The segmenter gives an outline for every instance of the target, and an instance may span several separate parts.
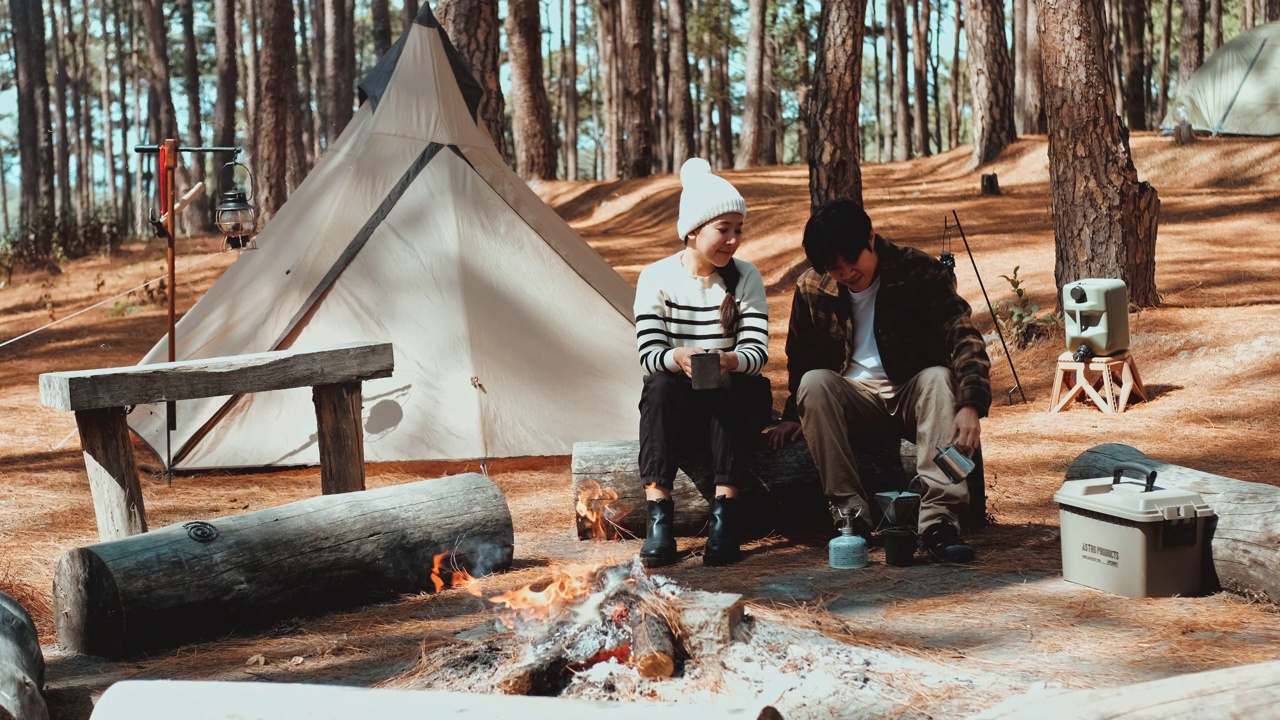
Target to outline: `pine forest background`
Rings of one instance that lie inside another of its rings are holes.
[[[444,0],[431,7],[487,93],[479,112],[500,150],[525,179],[607,180],[673,172],[687,156],[703,156],[718,168],[801,163],[857,174],[857,164],[917,158],[973,142],[974,164],[988,161],[1017,135],[1046,133],[1045,66],[1058,44],[1042,41],[1042,0],[847,0],[824,3],[802,0]],[[143,233],[155,190],[153,161],[132,152],[134,145],[175,137],[184,145],[243,145],[264,216],[278,208],[350,120],[357,103],[355,86],[419,12],[416,0],[393,6],[388,0],[4,0],[0,7],[0,184],[4,261],[34,263],[110,249],[126,237]],[[1179,87],[1213,50],[1245,28],[1280,17],[1280,0],[1081,0],[1082,12],[1100,15],[1104,36],[1101,61],[1117,115],[1129,130],[1155,129]],[[178,184],[184,188],[203,180],[213,189],[225,157],[184,157]],[[181,218],[187,232],[211,227],[208,194]],[[846,71],[861,66],[860,84]]]

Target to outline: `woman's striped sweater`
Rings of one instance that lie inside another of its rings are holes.
[[[640,361],[646,373],[662,371],[682,372],[674,358],[674,348],[693,347],[736,351],[740,360],[736,372],[758,375],[768,361],[768,307],[761,275],[753,264],[735,259],[741,275],[734,293],[742,313],[735,333],[726,333],[720,322],[719,309],[725,294],[725,285],[719,273],[714,271],[709,277],[697,277],[681,264],[681,252],[653,263],[644,269],[639,277],[634,308]]]

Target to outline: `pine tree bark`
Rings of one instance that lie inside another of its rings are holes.
[[[703,30],[702,45],[706,54],[701,67],[702,75],[702,96],[701,111],[700,156],[712,164],[715,144],[715,134],[716,130],[713,119],[715,87],[714,81],[715,77],[714,57],[710,50],[712,46],[710,30]]]
[[[121,188],[121,197],[118,209],[121,227],[127,230],[133,227],[134,218],[133,197],[133,185],[131,177],[131,160],[132,150],[128,145],[131,123],[128,107],[128,88],[127,75],[133,66],[125,60],[130,57],[130,49],[125,45],[122,24],[123,11],[120,0],[112,0],[111,10],[112,22],[112,41],[115,47],[117,70],[116,77],[120,122],[117,126],[119,131],[120,167],[118,178]]]
[[[578,96],[577,83],[579,71],[577,61],[577,0],[567,0],[568,8],[567,48],[565,60],[564,87],[565,115],[565,140],[566,180],[579,180],[579,154],[578,149],[579,135]]]
[[[1015,126],[1018,135],[1028,134],[1025,124],[1026,110],[1026,92],[1027,14],[1029,0],[1013,0],[1013,53],[1011,59],[1014,65],[1014,104]]]
[[[859,114],[865,3],[861,0],[837,0],[823,3],[819,20],[818,45],[809,118],[810,147],[809,152],[809,180],[811,207],[815,209],[828,201],[844,198],[862,204],[862,183],[860,169]]]
[[[908,43],[909,29],[905,4],[905,0],[888,0],[893,3],[892,12],[894,24],[898,73],[896,132],[899,143],[898,153],[894,157],[899,160],[908,160],[914,156],[913,119],[910,99],[911,95],[908,80],[912,73],[909,69],[909,48]]]
[[[804,0],[796,0],[794,11],[796,22],[795,38],[798,72],[796,92],[797,98],[797,161],[806,165],[809,160],[809,113],[811,78],[808,61],[809,53],[809,22],[806,16]]]
[[[216,93],[213,122],[212,143],[216,146],[227,147],[235,145],[236,113],[236,104],[238,84],[238,55],[235,45],[235,28],[236,18],[234,0],[215,0]],[[229,188],[217,187],[212,191],[219,194]]]
[[[769,3],[766,12],[765,51],[762,84],[761,119],[761,140],[758,144],[760,149],[759,164],[768,166],[779,165],[781,123],[780,96],[775,80],[775,73],[777,62],[777,44],[774,29],[777,25],[778,8],[776,3]]]
[[[963,3],[957,2],[955,6],[955,20],[953,44],[953,52],[951,68],[950,97],[948,113],[948,129],[949,147],[954,148],[959,145],[960,127],[961,123],[960,112],[960,91],[963,80],[959,73],[960,61],[960,39],[963,27]]]
[[[1147,9],[1145,3],[1137,2],[1124,2],[1122,9],[1122,17],[1124,37],[1124,84],[1125,112],[1129,129],[1134,130],[1147,130],[1146,81],[1144,70],[1146,64],[1145,51],[1145,34]]]
[[[623,73],[622,110],[624,161],[620,164],[621,178],[648,177],[652,172],[653,161],[654,129],[653,87],[655,72],[655,50],[652,42],[653,10],[652,0],[621,0],[622,31],[620,60]]]
[[[1106,61],[1102,0],[1042,0],[1039,26],[1047,57],[1052,59],[1044,65],[1047,116],[1049,120],[1049,164],[1056,253],[1055,279],[1058,288],[1083,277],[1121,278],[1127,283],[1130,301],[1141,307],[1157,306],[1154,254],[1159,207],[1157,191],[1147,183],[1138,181],[1128,145],[1128,136],[1118,119]]]
[[[688,48],[685,7],[686,0],[668,0],[668,34],[670,46],[669,58],[670,78],[668,86],[668,108],[671,114],[672,142],[672,171],[678,170],[688,158],[695,154],[693,132],[694,120],[693,107],[690,90],[690,70],[688,62]]]
[[[879,53],[879,31],[876,14],[876,3],[871,1],[868,5],[868,27],[867,32],[871,33],[873,96],[875,154],[876,163],[883,162],[883,148],[885,137],[885,128],[882,121],[881,76]]]
[[[1019,60],[1020,64],[1025,64],[1025,74],[1024,129],[1029,134],[1043,134],[1047,132],[1047,121],[1044,113],[1042,63],[1038,25],[1038,17],[1041,0],[1028,0],[1025,28],[1026,38],[1026,54],[1025,61]]]
[[[597,37],[599,61],[599,74],[603,147],[601,174],[603,179],[612,180],[619,178],[622,152],[622,142],[620,120],[621,110],[620,83],[619,79],[620,27],[619,18],[620,0],[596,0]]]
[[[1170,78],[1170,61],[1172,26],[1172,10],[1173,0],[1164,0],[1163,11],[1162,43],[1161,50],[1159,87],[1157,102],[1157,112],[1158,122],[1162,122],[1167,110]]]
[[[49,107],[50,95],[46,65],[47,61],[43,9],[40,0],[11,0],[10,7],[17,91],[19,168],[20,175],[19,208],[20,223],[32,223],[43,212],[54,212],[52,121]]]
[[[735,149],[733,140],[731,91],[729,77],[729,52],[728,43],[720,44],[716,67],[716,88],[719,139],[718,139],[719,168],[728,169],[734,166]],[[721,28],[722,34],[730,31],[726,28]]]
[[[1266,10],[1265,20],[1268,22],[1280,20],[1280,0],[1265,0]]]
[[[667,23],[666,14],[663,10],[662,0],[652,0],[653,28],[653,44],[656,64],[655,81],[652,87],[651,102],[656,123],[657,151],[653,159],[653,173],[672,173],[672,141],[671,114],[668,104],[670,76],[670,67],[669,60],[670,50],[666,31]]]
[[[76,178],[72,196],[77,224],[83,221],[87,210],[86,195],[86,160],[87,150],[84,141],[84,125],[89,121],[83,107],[83,76],[84,70],[79,49],[80,44],[75,19],[79,14],[73,14],[69,0],[62,0],[64,40],[62,51],[62,60],[67,65],[70,108],[69,146]],[[72,180],[69,175],[66,180],[69,186]]]
[[[1179,87],[1184,87],[1195,71],[1204,63],[1204,0],[1182,0],[1183,11],[1180,38],[1180,58],[1178,78]]]
[[[555,153],[552,141],[550,107],[543,79],[542,58],[540,43],[541,32],[539,0],[509,0],[506,22],[509,62],[511,70],[513,139],[515,144],[516,168],[519,175],[526,179],[555,179]]]
[[[354,63],[353,27],[354,19],[346,0],[324,0],[325,32],[324,76],[327,87],[326,96],[329,111],[327,119],[328,123],[325,134],[329,145],[336,141],[353,116],[354,74],[349,74],[349,69]]]
[[[1208,0],[1206,10],[1208,29],[1208,34],[1206,39],[1207,47],[1207,54],[1211,54],[1219,48],[1223,43],[1222,12],[1222,0]]]
[[[389,0],[370,0],[370,19],[376,57],[381,58],[390,47],[392,40],[391,22],[389,4]]]
[[[420,11],[418,0],[405,0],[403,6],[401,15],[402,25],[402,31],[407,30],[416,18]]]
[[[202,143],[202,109],[198,55],[199,49],[196,42],[194,23],[193,0],[177,0],[182,22],[185,53],[183,67],[184,91],[187,101],[187,124],[186,143],[199,147]],[[186,209],[182,214],[183,225],[188,232],[198,232],[206,230],[210,225],[208,194],[201,194]],[[201,154],[186,154],[182,160],[185,171],[183,189],[190,188],[205,180],[205,155]]]
[[[974,142],[971,166],[978,166],[994,160],[1017,137],[1013,117],[1013,72],[1005,39],[1003,2],[999,0],[964,0],[968,46],[968,74],[972,93]]]
[[[1255,26],[1255,0],[1243,0],[1241,3],[1241,21],[1242,29],[1249,29]]]
[[[259,107],[261,99],[260,52],[260,26],[256,0],[241,0],[243,14],[246,21],[236,42],[242,53],[240,65],[245,69],[243,96],[245,100],[245,146],[248,159],[251,164],[258,161],[259,133],[261,122]],[[337,136],[329,136],[331,141]]]
[[[100,104],[102,109],[103,129],[103,158],[106,174],[105,181],[111,217],[118,220],[119,212],[119,200],[117,192],[117,179],[115,163],[114,128],[112,113],[110,58],[111,43],[108,22],[108,6],[106,0],[99,0],[98,5],[102,51],[102,58],[100,70]],[[120,65],[118,56],[115,64]]]
[[[883,152],[883,156],[886,161],[893,161],[896,156],[897,139],[895,101],[895,85],[896,81],[895,64],[895,47],[894,14],[892,10],[892,0],[886,0],[886,13],[884,21],[884,35],[886,48],[884,72],[885,78],[885,101],[884,110],[885,116],[883,121],[885,146]]]
[[[296,76],[297,60],[295,42],[293,0],[260,0],[263,44],[260,55],[260,85],[273,90],[262,93],[260,100],[259,153],[257,159],[257,184],[260,195],[259,207],[264,222],[271,219],[288,197],[290,160],[296,161],[297,148],[301,145]]]
[[[436,5],[436,17],[457,51],[467,61],[472,74],[484,91],[477,110],[478,120],[486,128],[498,151],[505,158],[511,158],[506,143],[505,101],[499,81],[500,55],[500,26],[497,0],[447,0]]]
[[[915,113],[914,118],[915,143],[922,158],[931,156],[928,109],[929,105],[927,72],[928,68],[930,16],[930,0],[912,0],[913,36]]]
[[[942,8],[940,6],[934,17],[935,25],[933,31],[934,44],[932,56],[930,60],[931,88],[931,98],[933,106],[933,135],[938,152],[943,151],[942,118],[942,111],[940,103],[940,91],[939,72],[941,61],[941,26],[943,18]]]
[[[319,147],[317,134],[316,99],[313,80],[313,65],[311,53],[313,25],[309,24],[310,2],[306,0],[297,0],[295,11],[298,19],[298,33],[297,50],[299,62],[299,96],[301,112],[301,125],[305,168],[308,173],[319,157]]]
[[[741,119],[740,144],[736,159],[736,167],[741,169],[760,165],[761,115],[762,111],[765,19],[766,0],[748,0],[748,32],[746,42],[745,99]]]
[[[166,20],[163,14],[162,0],[139,0],[141,14],[149,46],[147,69],[150,85],[157,98],[159,114],[158,139],[178,138],[176,115],[170,89],[170,66],[167,43]]]

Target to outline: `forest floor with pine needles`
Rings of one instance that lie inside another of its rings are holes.
[[[1048,400],[1062,332],[1012,354],[1028,403],[1005,404],[1014,380],[999,342],[991,344],[994,405],[982,429],[992,526],[971,537],[979,559],[969,566],[888,567],[875,549],[870,569],[853,572],[829,569],[824,539],[772,536],[750,544],[743,563],[718,570],[701,565],[699,539],[681,539],[684,560],[663,572],[685,587],[742,593],[773,626],[789,628],[813,667],[845,656],[821,651],[815,638],[905,659],[877,679],[891,694],[870,704],[799,680],[762,685],[760,703],[776,702],[785,717],[959,716],[1038,686],[1099,687],[1280,658],[1280,615],[1275,606],[1222,592],[1204,597],[1133,600],[1066,583],[1061,578],[1058,512],[1052,498],[1073,458],[1107,441],[1129,444],[1159,460],[1243,480],[1280,485],[1279,433],[1273,419],[1280,411],[1280,264],[1280,141],[1212,138],[1184,147],[1141,132],[1131,139],[1139,177],[1157,187],[1162,204],[1156,258],[1161,307],[1130,315],[1132,349],[1151,397],[1118,416],[1083,405],[1048,414]],[[424,660],[435,649],[494,619],[489,604],[459,590],[415,595],[349,612],[294,620],[262,633],[194,644],[122,664],[69,655],[57,650],[50,591],[55,564],[64,551],[97,541],[96,523],[72,415],[39,405],[37,378],[43,372],[135,364],[165,332],[164,300],[142,290],[1,349],[0,400],[8,410],[0,435],[0,588],[24,604],[36,620],[48,660],[49,701],[54,718],[86,718],[94,700],[112,681],[129,678],[268,680],[420,688]],[[926,159],[863,167],[864,201],[880,234],[936,255],[943,250],[943,219],[956,211],[991,300],[1010,302],[1014,268],[1035,305],[1051,310],[1054,304],[1054,248],[1045,137],[1022,139],[981,171],[968,171],[965,149]],[[640,542],[594,543],[576,540],[568,457],[492,460],[487,470],[506,495],[515,524],[516,558],[512,571],[480,580],[486,596],[542,581],[567,564],[619,562],[636,553]],[[647,263],[676,251],[677,177],[606,183],[543,182],[536,190],[630,282]],[[768,370],[780,408],[786,383],[783,347],[794,279],[806,267],[799,242],[808,211],[807,170],[800,166],[725,172],[748,200],[747,239],[739,255],[760,267],[769,296],[772,358]],[[61,274],[19,273],[0,293],[0,342],[163,274],[164,248],[135,241],[111,256],[72,261]],[[271,507],[319,494],[317,468],[272,472],[143,477],[143,493],[151,527]],[[205,237],[180,243],[178,311],[189,309],[235,258]],[[376,464],[367,469],[370,488],[480,469],[477,462]],[[957,236],[958,282],[985,333],[994,329],[974,272]],[[1003,196],[980,197],[979,172],[997,172]],[[141,466],[159,465],[138,446]],[[670,699],[657,690],[637,696]]]

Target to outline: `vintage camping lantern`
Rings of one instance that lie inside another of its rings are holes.
[[[219,185],[228,189],[221,191],[221,201],[216,211],[215,220],[217,226],[224,236],[222,250],[235,249],[239,250],[256,249],[255,237],[257,226],[257,211],[252,203],[253,189],[252,174],[244,164],[234,161],[224,165],[219,174]],[[247,191],[235,183],[235,167],[243,168],[249,182]],[[230,176],[229,188],[221,182],[225,172]]]

